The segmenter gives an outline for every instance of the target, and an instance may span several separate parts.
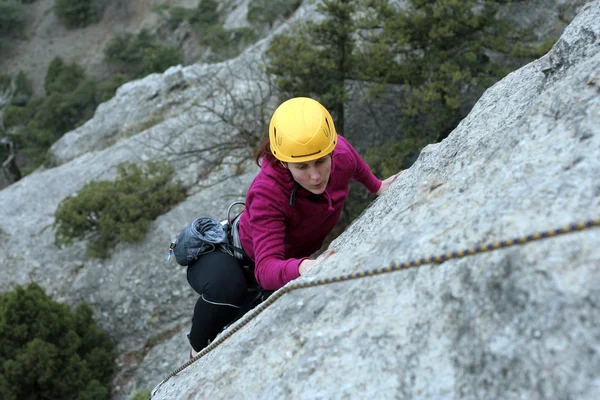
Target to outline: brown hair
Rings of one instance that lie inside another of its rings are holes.
[[[269,159],[274,157],[271,152],[270,145],[270,141],[268,137],[267,137],[260,143],[254,154],[255,161],[258,166],[261,167],[262,161],[265,157]]]

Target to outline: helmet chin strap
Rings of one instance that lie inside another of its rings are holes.
[[[291,194],[290,197],[289,203],[290,207],[294,207],[295,203],[295,195],[297,190],[300,185],[296,182],[295,183],[295,184]]]
[[[280,161],[281,165],[286,169],[287,169],[290,175],[290,176],[294,182],[294,187],[290,196],[289,203],[290,207],[294,207],[295,203],[295,197],[297,190],[300,185],[294,178],[291,172],[288,167],[288,165],[286,162]]]

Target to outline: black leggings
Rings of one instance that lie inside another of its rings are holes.
[[[213,340],[226,326],[241,316],[249,297],[248,286],[254,282],[247,282],[247,276],[239,260],[232,256],[220,251],[214,251],[203,255],[187,267],[187,278],[190,285],[200,296],[195,305],[191,330],[189,335],[190,343],[196,352],[207,346],[209,340]]]

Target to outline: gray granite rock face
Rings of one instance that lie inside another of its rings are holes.
[[[284,295],[221,345],[159,387],[153,399],[255,398],[340,399],[344,398],[493,399],[594,399],[600,397],[600,228],[588,230],[415,269],[295,291]],[[517,70],[488,90],[458,127],[441,143],[428,146],[415,164],[344,233],[332,245],[336,253],[302,280],[330,277],[475,246],[600,217],[600,2],[588,3],[546,57]]]

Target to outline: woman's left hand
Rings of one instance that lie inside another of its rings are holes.
[[[386,192],[389,188],[389,187],[395,180],[404,170],[401,170],[401,171],[394,175],[384,180],[381,185],[379,190],[376,193],[378,196]]]

